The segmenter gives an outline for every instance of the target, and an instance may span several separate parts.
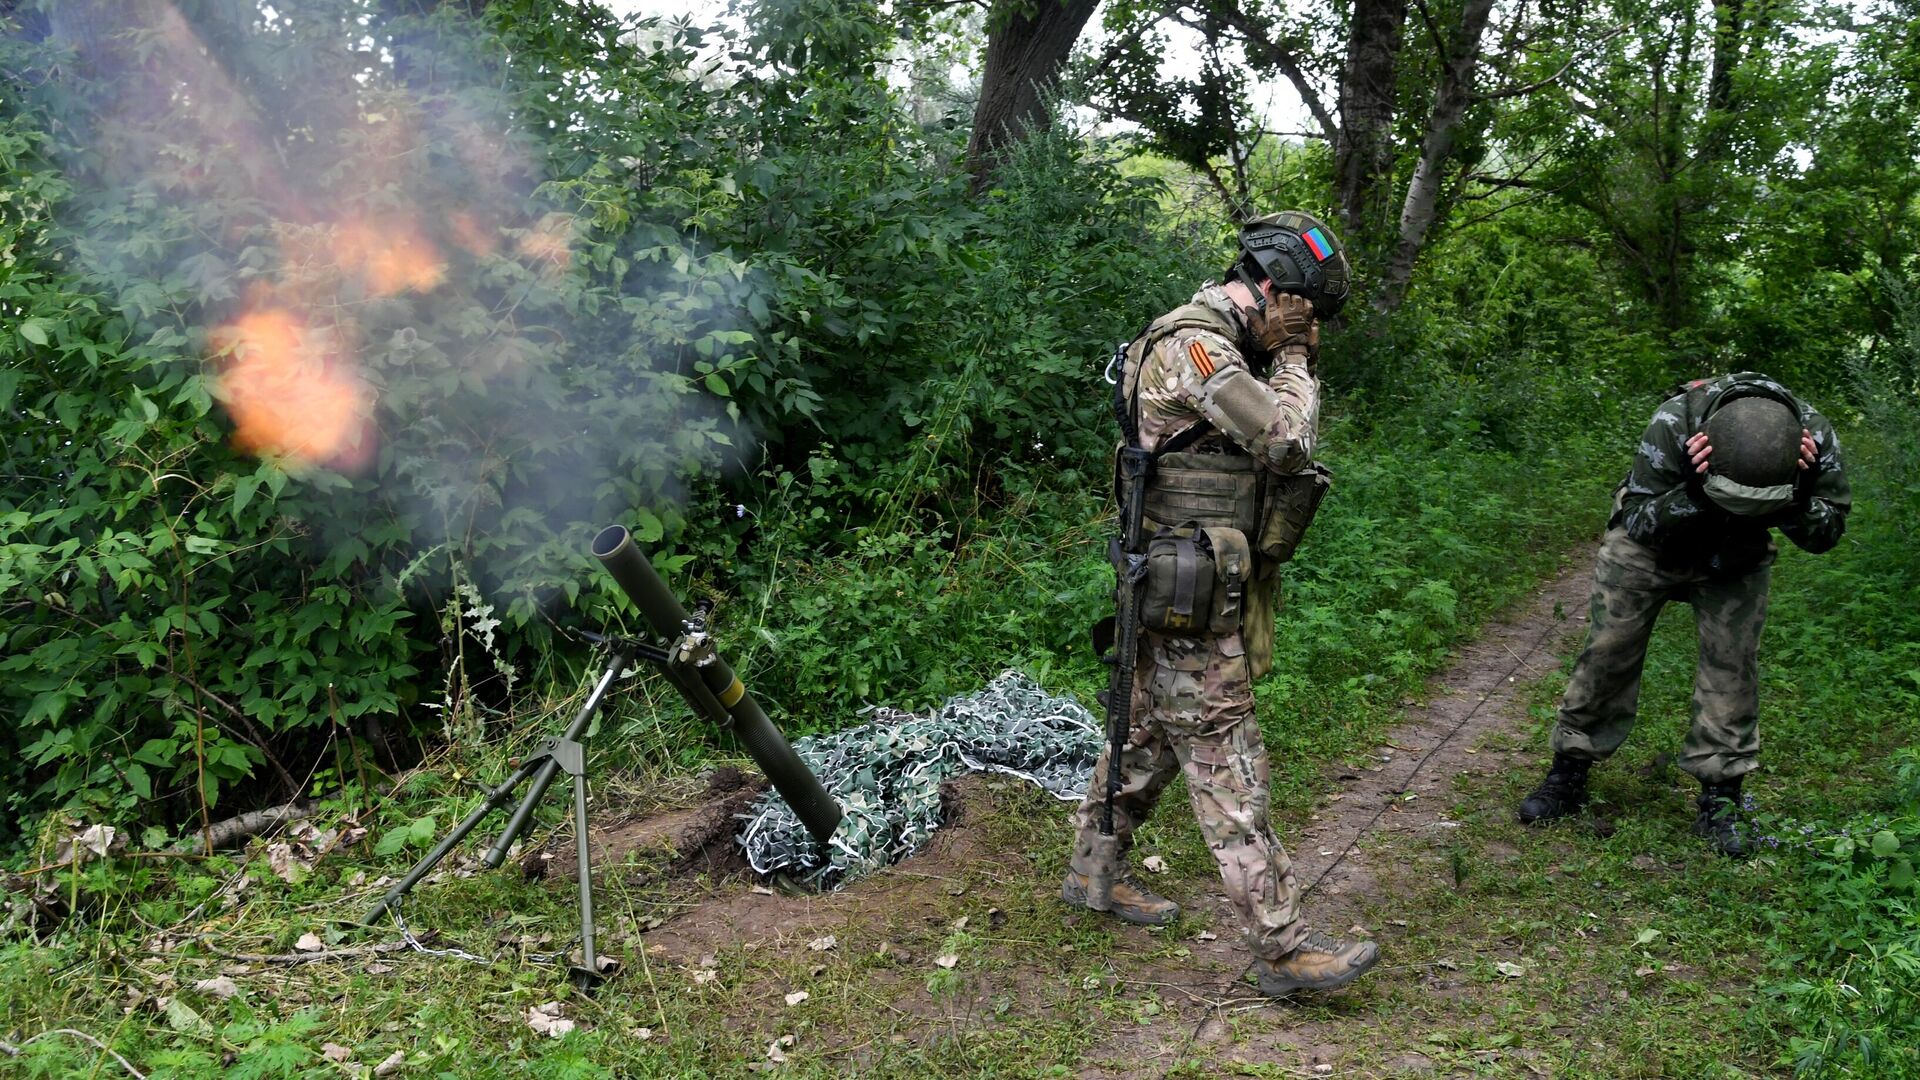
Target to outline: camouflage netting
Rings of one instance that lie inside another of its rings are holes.
[[[795,750],[846,812],[824,852],[777,792],[769,791],[750,807],[741,841],[752,869],[763,876],[777,874],[819,887],[832,887],[903,858],[924,846],[939,825],[941,783],[963,770],[993,771],[1022,777],[1063,800],[1078,800],[1085,789],[1102,746],[1101,722],[1074,698],[1050,695],[1025,676],[1009,670],[978,692],[950,699],[928,716],[881,707],[870,710],[871,722],[850,730],[798,740]]]

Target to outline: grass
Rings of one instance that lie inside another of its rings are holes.
[[[1064,911],[1052,896],[1068,839],[1065,806],[1009,779],[975,783],[958,852],[886,874],[836,898],[757,897],[740,883],[681,877],[639,885],[610,872],[597,896],[604,941],[628,969],[593,998],[573,993],[560,970],[526,957],[566,949],[576,920],[571,891],[501,872],[456,873],[420,889],[406,910],[409,922],[492,961],[388,953],[347,962],[275,967],[230,956],[290,951],[310,931],[337,948],[396,938],[345,926],[418,848],[376,859],[366,847],[327,859],[296,885],[264,872],[260,855],[158,866],[151,859],[95,863],[54,882],[77,910],[47,936],[0,943],[0,1037],[11,1043],[62,1026],[93,1034],[153,1076],[335,1076],[330,1051],[368,1068],[399,1054],[407,1076],[667,1076],[711,1074],[1045,1076],[1154,1066],[1177,1076],[1301,1076],[1326,1063],[1343,1075],[1757,1076],[1781,1073],[1816,1020],[1761,992],[1784,979],[1810,865],[1788,851],[1737,864],[1711,856],[1690,834],[1692,781],[1655,765],[1683,736],[1693,643],[1689,613],[1675,607],[1656,634],[1640,730],[1595,777],[1605,828],[1521,829],[1510,809],[1536,777],[1559,678],[1545,679],[1506,748],[1522,751],[1513,770],[1456,782],[1450,816],[1464,824],[1443,840],[1370,840],[1369,863],[1394,869],[1362,919],[1382,941],[1388,964],[1344,995],[1280,1008],[1230,997],[1237,964],[1199,935],[1236,933],[1192,912],[1167,931],[1146,933]],[[1369,747],[1461,631],[1528,590],[1572,539],[1590,530],[1609,475],[1590,469],[1586,497],[1541,514],[1510,461],[1369,461],[1359,450],[1343,466],[1345,506],[1322,521],[1290,580],[1277,675],[1257,690],[1275,771],[1276,815],[1296,824],[1313,809],[1320,769]],[[1847,599],[1886,573],[1873,519],[1863,515],[1858,543],[1822,560],[1789,553],[1777,571],[1763,704],[1766,770],[1752,786],[1771,810],[1821,822],[1885,803],[1887,748],[1914,737],[1916,722],[1856,679],[1858,634],[1816,628],[1843,601],[1856,618],[1892,618]],[[368,842],[432,813],[442,828],[501,763],[450,759],[407,785]],[[1213,889],[1213,868],[1176,788],[1139,843],[1168,859],[1167,892],[1192,899]],[[10,1065],[26,1076],[113,1075],[120,1067],[87,1043],[57,1035],[26,1045]],[[627,747],[622,779],[602,785],[601,799],[664,782],[643,748]],[[704,943],[672,937],[697,905],[741,920]],[[580,1028],[558,1040],[533,1031],[527,1010],[554,1002]],[[1055,667],[1055,680],[1087,692],[1098,670],[1074,660]],[[226,975],[240,991],[227,999],[207,980]]]

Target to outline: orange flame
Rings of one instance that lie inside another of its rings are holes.
[[[343,271],[357,271],[371,292],[379,296],[390,296],[405,291],[429,292],[440,284],[445,274],[445,265],[437,248],[416,225],[399,219],[375,222],[349,222],[337,228],[333,243],[333,254]]]
[[[554,275],[564,271],[569,266],[572,257],[571,244],[574,222],[571,215],[554,212],[547,214],[521,235],[516,245],[519,254],[539,265],[543,273]]]
[[[491,229],[482,223],[475,214],[465,211],[454,211],[448,215],[447,225],[454,242],[471,254],[477,257],[491,256],[497,248],[498,242]]]
[[[235,425],[234,443],[241,451],[287,457],[303,463],[353,471],[370,464],[374,448],[374,429],[367,416],[372,396],[365,385],[295,313],[280,307],[266,306],[252,310],[214,332],[214,341],[226,355],[219,392]]]

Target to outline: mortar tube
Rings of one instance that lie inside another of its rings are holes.
[[[707,717],[720,725],[731,726],[744,748],[818,842],[826,844],[841,820],[842,810],[798,756],[717,650],[708,662],[690,672],[707,694],[682,693],[696,710],[711,714],[716,705],[723,713]],[[656,635],[672,643],[686,633],[689,620],[684,607],[660,578],[626,528],[616,525],[603,529],[592,541],[591,550],[641,613]]]

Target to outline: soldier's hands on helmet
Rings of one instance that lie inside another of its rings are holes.
[[[1261,289],[1265,302],[1264,309],[1249,309],[1246,314],[1249,330],[1256,344],[1264,351],[1270,354],[1297,347],[1307,352],[1318,345],[1319,326],[1311,301],[1289,293],[1275,293],[1271,281],[1262,281]]]
[[[1709,468],[1712,449],[1706,432],[1700,432],[1689,438],[1685,444],[1696,473],[1705,474]],[[1809,429],[1803,428],[1797,465],[1803,471],[1817,463],[1819,451]]]
[[[1705,432],[1699,432],[1689,438],[1685,446],[1694,467],[1694,473],[1705,474],[1709,467],[1712,448]]]

